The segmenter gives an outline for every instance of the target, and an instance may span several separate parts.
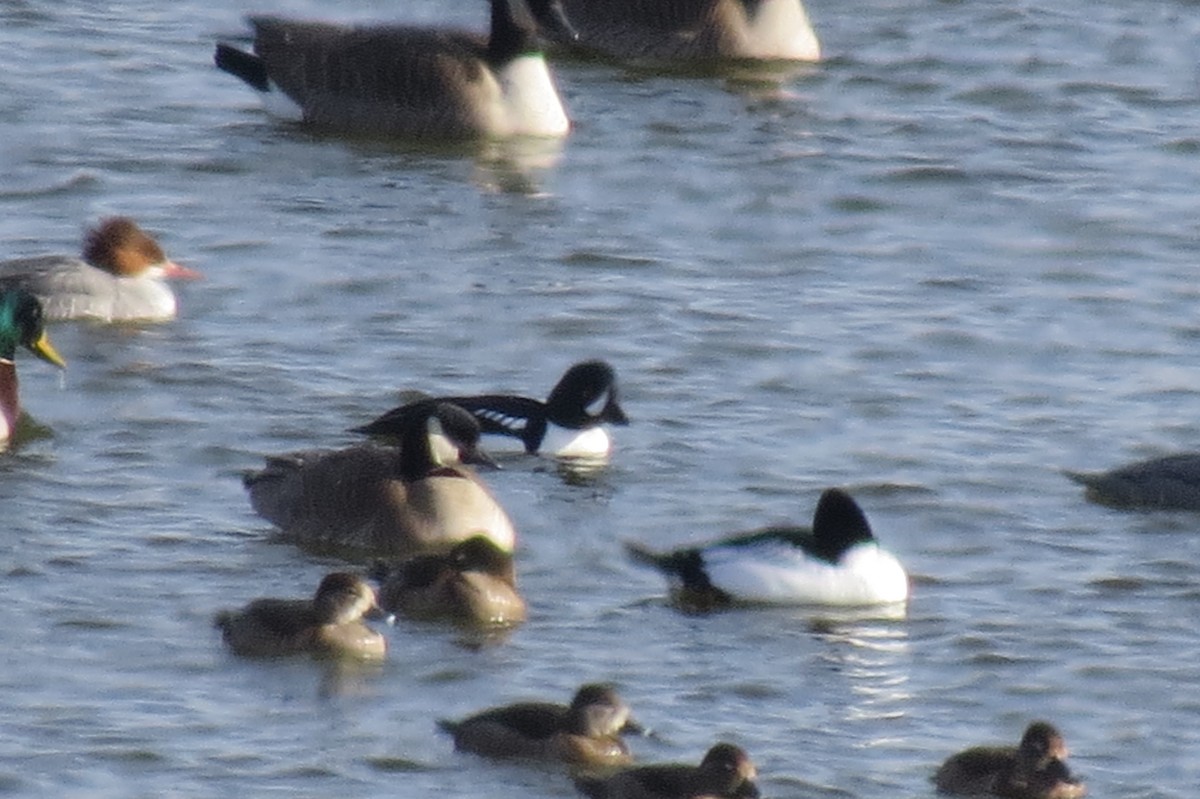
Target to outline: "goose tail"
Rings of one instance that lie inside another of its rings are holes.
[[[223,43],[218,43],[214,56],[214,62],[218,68],[239,78],[256,90],[264,93],[271,91],[266,67],[262,59],[257,56]]]

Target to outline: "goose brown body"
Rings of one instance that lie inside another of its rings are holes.
[[[817,61],[820,57],[820,46],[801,0],[563,0],[566,13],[579,35],[576,47],[623,59],[659,61],[771,60]]]
[[[429,401],[411,419],[398,447],[363,445],[336,451],[305,452],[269,458],[266,468],[245,475],[244,481],[254,509],[303,546],[358,556],[400,557],[448,549],[458,542],[477,535],[485,535],[504,551],[512,551],[516,537],[511,521],[487,487],[464,462],[491,463],[478,447],[479,427],[471,415],[453,405]]]
[[[564,136],[570,124],[535,39],[535,20],[569,38],[571,34],[558,0],[492,0],[491,30],[487,36],[464,31],[396,25],[349,26],[262,16],[249,19],[254,31],[254,54],[219,43],[215,59],[218,67],[237,76],[262,93],[269,105],[280,109],[286,101],[293,117],[320,130],[372,137],[434,138],[464,138],[522,135]]]

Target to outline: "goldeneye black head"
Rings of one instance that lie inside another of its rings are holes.
[[[628,425],[628,419],[619,403],[615,372],[610,365],[601,360],[591,360],[578,363],[569,368],[551,392],[546,401],[548,416],[550,420],[564,427],[575,428],[602,422],[618,425]]]
[[[875,540],[865,514],[855,501],[843,489],[831,488],[823,492],[816,508],[813,521],[813,541],[815,554],[835,563],[851,546]]]

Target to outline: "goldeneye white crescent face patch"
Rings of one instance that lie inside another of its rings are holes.
[[[596,416],[600,414],[609,402],[611,391],[605,390],[594,400],[585,406],[585,410],[589,415]]]

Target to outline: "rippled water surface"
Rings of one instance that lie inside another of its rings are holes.
[[[584,680],[613,680],[656,736],[633,744],[642,759],[696,759],[715,739],[735,740],[754,755],[767,797],[927,797],[936,763],[966,743],[1014,740],[1032,716],[1057,722],[1094,797],[1193,797],[1200,780],[1198,517],[1187,514],[1126,514],[1089,505],[1058,470],[1097,468],[1200,444],[1197,187],[1200,177],[1200,7],[1184,1],[814,2],[809,8],[829,60],[770,81],[650,73],[597,63],[558,63],[557,78],[577,127],[561,147],[519,152],[423,149],[318,138],[267,119],[249,91],[210,64],[214,41],[241,33],[245,3],[11,2],[0,5],[0,256],[76,250],[83,224],[110,213],[135,215],[205,281],[182,287],[181,319],[147,329],[59,325],[51,333],[70,366],[65,381],[31,358],[20,360],[25,407],[52,433],[0,457],[4,669],[0,673],[0,793],[16,796],[410,795],[571,797],[571,784],[555,770],[489,763],[454,753],[433,720],[524,697],[565,698]],[[308,662],[250,663],[228,657],[210,624],[213,612],[261,595],[304,596],[336,562],[298,552],[252,514],[237,477],[268,453],[351,442],[347,429],[394,405],[398,390],[546,392],[570,362],[596,355],[617,365],[628,415],[611,468],[584,484],[561,479],[551,464],[520,458],[487,478],[520,527],[519,575],[533,618],[506,641],[473,648],[442,627],[399,624],[382,668],[333,672]],[[821,488],[847,485],[914,577],[907,619],[819,619],[802,609],[682,616],[664,605],[662,580],[625,560],[619,541],[630,537],[664,547],[781,520],[807,521]],[[304,2],[253,7],[296,15],[483,24],[485,3]]]

